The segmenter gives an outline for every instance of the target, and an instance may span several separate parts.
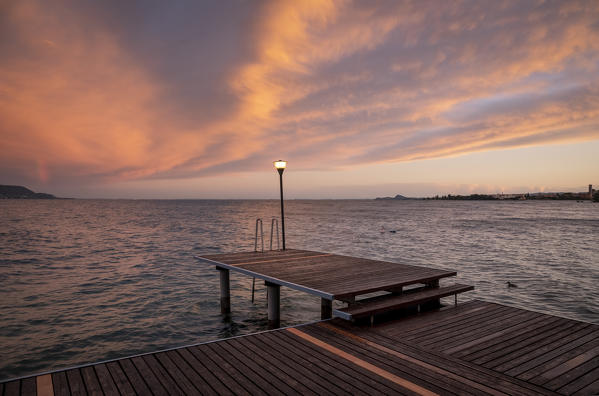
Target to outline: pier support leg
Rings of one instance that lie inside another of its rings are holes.
[[[321,298],[321,320],[333,318],[332,317],[332,300]]]
[[[220,305],[222,314],[227,314],[231,312],[230,295],[230,283],[229,270],[217,267],[220,277]]]
[[[276,328],[280,327],[280,285],[273,284],[265,281],[267,287],[268,297],[268,322],[269,328]]]
[[[401,286],[395,288],[386,290],[388,292],[389,292],[393,295],[399,295],[403,294],[403,287]]]
[[[438,308],[441,306],[440,299],[436,299],[424,304],[426,309],[433,309]],[[430,288],[438,288],[440,284],[439,280],[438,279],[427,283],[426,287]]]

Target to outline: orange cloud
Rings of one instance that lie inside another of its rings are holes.
[[[213,7],[179,11],[164,5],[139,9],[133,5],[115,10],[104,4],[84,5],[73,3],[49,8],[42,2],[15,2],[5,6],[7,35],[0,39],[0,148],[0,173],[4,178],[42,180],[76,179],[80,182],[153,178],[182,178],[237,169],[252,170],[276,153],[292,160],[297,168],[309,169],[322,157],[342,166],[442,157],[502,148],[599,139],[599,27],[599,7],[594,2],[526,3],[353,2],[351,1],[275,1],[233,9],[225,7],[213,16]]]

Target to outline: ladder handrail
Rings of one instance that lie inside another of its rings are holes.
[[[280,250],[279,237],[278,219],[275,217],[273,217],[271,223],[270,243],[270,250],[273,250],[273,234],[275,227],[275,223],[276,225],[277,245],[277,250]]]
[[[261,218],[257,218],[256,220],[255,239],[255,244],[254,251],[257,252],[258,250],[257,245],[258,247],[258,226],[260,226],[260,230],[261,248],[261,252],[264,252],[264,242],[263,227],[263,223]]]

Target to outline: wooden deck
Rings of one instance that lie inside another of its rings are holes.
[[[205,255],[196,258],[202,262],[214,265],[221,268],[235,271],[279,285],[307,292],[331,300],[353,301],[356,296],[383,290],[388,290],[418,283],[426,283],[448,277],[455,276],[456,272],[347,256],[303,250],[288,249],[283,251],[250,252],[227,254]]]
[[[257,394],[360,394],[364,395],[383,394],[432,395],[436,394],[541,395],[561,394],[590,395],[599,393],[599,326],[480,301],[472,302],[397,320],[373,327],[359,327],[338,319],[229,339],[66,370],[0,384],[0,395],[106,395]]]

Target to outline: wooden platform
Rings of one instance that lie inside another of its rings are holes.
[[[379,296],[362,301],[345,308],[334,310],[334,316],[349,320],[366,316],[370,316],[395,310],[405,307],[424,303],[460,293],[473,290],[474,286],[456,284],[451,286],[430,288],[420,288],[398,295],[390,295]]]
[[[257,394],[362,394],[403,394],[546,395],[557,394],[590,395],[599,393],[599,326],[480,301],[473,301],[462,305],[398,320],[373,327],[357,327],[338,319],[286,329],[282,329],[71,369],[0,384],[0,395],[106,395]]]
[[[196,258],[200,261],[221,268],[235,271],[279,285],[306,292],[330,300],[352,301],[356,296],[378,291],[395,289],[408,285],[437,281],[442,278],[455,276],[456,272],[347,256],[303,250],[288,249],[283,251],[249,252],[229,254],[204,255]]]

